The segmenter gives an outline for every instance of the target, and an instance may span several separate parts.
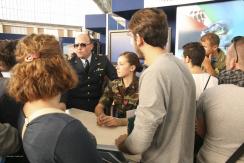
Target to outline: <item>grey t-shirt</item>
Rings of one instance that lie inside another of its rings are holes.
[[[231,155],[244,141],[244,99],[243,101],[244,93],[244,88],[230,84],[222,84],[207,90],[200,96],[198,103],[197,110],[197,119],[204,119],[205,122],[206,132],[204,139],[204,143],[198,154],[197,161],[198,159],[198,163],[221,163],[226,162]],[[240,162],[244,163],[244,157],[242,157]]]
[[[133,131],[129,136],[125,143],[126,147],[133,153],[142,153],[142,163],[188,163],[193,162],[193,157],[195,114],[195,94],[196,94],[194,81],[192,75],[182,61],[178,59],[171,54],[167,54],[158,57],[156,62],[149,66],[142,74],[140,78],[139,89],[139,104],[136,111],[136,117]]]

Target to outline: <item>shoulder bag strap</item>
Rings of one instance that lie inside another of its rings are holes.
[[[231,156],[226,162],[227,163],[234,163],[240,158],[243,153],[244,155],[244,143],[242,143],[242,144]]]
[[[205,90],[209,82],[211,75],[209,75],[209,77],[207,81],[203,90]]]

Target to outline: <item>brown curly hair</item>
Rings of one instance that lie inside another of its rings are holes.
[[[42,34],[39,35],[34,34],[27,36],[20,40],[17,46],[16,53],[16,58],[19,62],[12,70],[12,74],[8,86],[9,94],[17,100],[23,102],[32,101],[40,99],[47,99],[53,97],[70,89],[75,87],[78,81],[78,77],[67,61],[65,61],[62,55],[59,43],[54,36]],[[26,58],[32,54],[36,54],[38,56],[31,61],[27,61]]]

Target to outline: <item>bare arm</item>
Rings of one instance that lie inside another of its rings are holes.
[[[203,138],[204,138],[205,134],[206,134],[206,130],[205,123],[203,118],[197,118],[196,121],[196,130],[197,134]]]
[[[204,70],[208,73],[213,76],[217,76],[217,75],[211,64],[210,57],[211,59],[211,56],[207,57],[206,55],[205,58],[203,62]]]
[[[110,116],[103,116],[102,118],[101,116],[100,122],[101,120],[101,124],[102,124],[109,127],[123,126],[127,126],[128,124],[128,119],[126,118],[118,118]]]
[[[103,117],[105,117],[104,111],[104,107],[105,108],[103,104],[100,103],[99,102],[95,108],[95,114],[97,117],[97,124],[100,126],[104,125],[103,124]]]
[[[98,116],[102,114],[104,114],[104,108],[105,108],[103,104],[99,103],[98,103],[95,108],[95,115]]]
[[[130,154],[134,154],[130,152],[126,147],[124,143],[128,136],[129,135],[125,134],[120,136],[115,140],[115,143],[119,150],[124,152],[125,153]]]
[[[196,116],[196,125],[195,129],[198,135],[202,137],[203,139],[206,133],[206,128],[205,115],[204,117],[205,113],[205,108],[204,110],[205,104],[204,106],[205,102],[204,101],[206,97],[206,93],[204,92],[203,92],[200,97],[197,103]]]
[[[128,122],[128,119],[126,118],[118,118],[110,116],[106,116],[104,113],[104,105],[100,103],[98,103],[95,109],[95,113],[97,117],[97,121],[98,125],[104,125],[109,127],[120,126],[127,126]]]

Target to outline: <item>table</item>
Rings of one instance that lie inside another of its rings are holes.
[[[88,130],[90,132],[96,137],[97,143],[97,147],[98,149],[102,149],[118,151],[118,150],[115,144],[115,139],[119,137],[120,135],[128,133],[127,132],[127,126],[112,127],[98,126],[96,122],[97,122],[97,118],[95,114],[94,113],[78,109],[73,108],[71,109],[66,110],[66,113],[79,120],[83,123],[83,124]]]
[[[119,137],[120,135],[128,133],[127,132],[127,126],[111,127],[106,127],[98,126],[96,122],[97,122],[97,118],[95,114],[94,113],[78,109],[73,108],[71,109],[66,110],[66,113],[79,120],[83,123],[83,124],[88,130],[90,132],[96,137],[97,143],[97,148],[100,149],[110,150],[115,151],[119,151],[115,144],[115,139]],[[140,155],[132,155],[124,154],[125,157],[133,163],[135,162],[139,162],[139,161],[141,157]]]

